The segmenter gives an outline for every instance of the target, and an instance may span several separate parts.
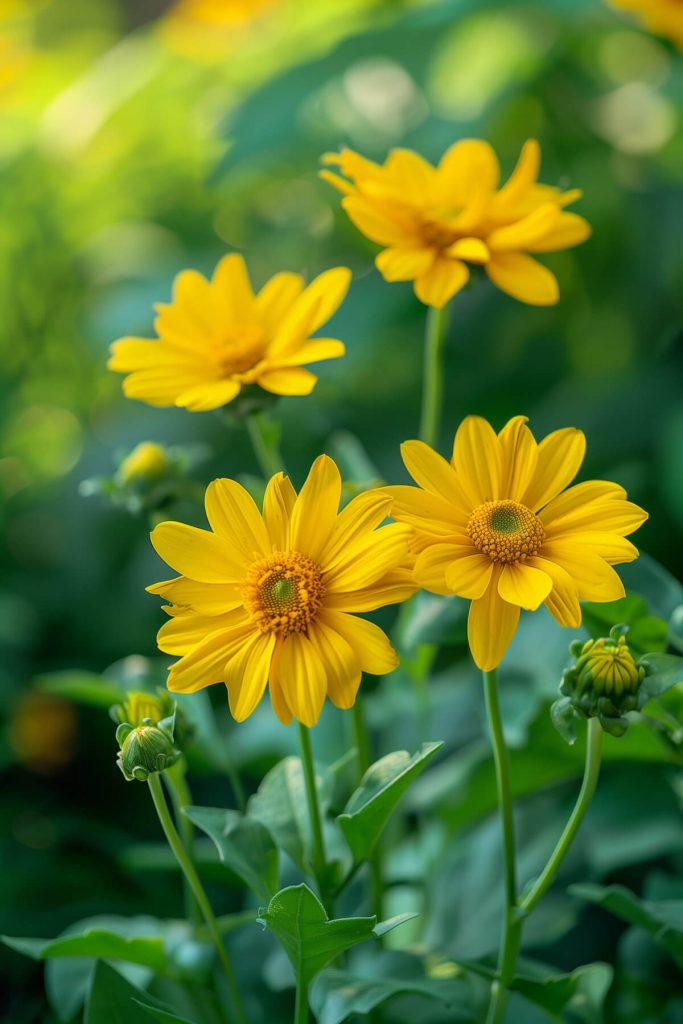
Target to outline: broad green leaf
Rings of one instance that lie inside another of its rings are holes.
[[[583,624],[592,638],[597,638],[609,635],[609,630],[618,623],[623,623],[629,626],[627,641],[634,654],[639,655],[651,652],[664,650],[667,642],[668,626],[666,621],[650,613],[646,601],[637,594],[630,593],[620,600],[602,603],[590,603],[586,602],[582,604]]]
[[[208,834],[216,845],[222,861],[244,881],[260,900],[269,901],[279,887],[279,854],[270,832],[259,820],[243,816],[238,811],[194,806],[185,809],[186,816],[198,827]]]
[[[439,1001],[449,1008],[449,1020],[473,1022],[472,995],[468,984],[463,978],[391,977],[362,976],[349,971],[330,968],[319,975],[312,984],[309,997],[311,1008],[316,1016],[319,1024],[340,1024],[354,1014],[365,1015],[391,998],[402,995],[415,995]]]
[[[304,777],[299,757],[290,756],[279,762],[264,778],[257,791],[249,800],[248,815],[266,826],[280,848],[286,852],[300,869],[305,872],[309,871],[308,852],[310,844],[310,830]],[[323,816],[329,805],[334,780],[328,770],[316,764],[316,784]]]
[[[642,900],[621,885],[602,886],[593,884],[578,884],[570,887],[570,893],[600,906],[622,919],[645,930],[657,944],[667,951],[681,969],[683,969],[683,900],[668,900],[654,901]]]
[[[659,696],[667,690],[683,681],[683,657],[669,654],[654,653],[647,656],[642,663],[647,665],[647,674],[641,685],[640,690],[650,698]]]
[[[196,1024],[185,1017],[180,1017],[174,1013],[156,1006],[151,1005],[138,999],[133,999],[134,1003],[145,1011],[149,1017],[155,1019],[163,1024]]]
[[[571,1009],[573,1014],[572,1019],[577,1019],[574,1015],[590,1024],[600,1019],[600,1011],[613,977],[613,969],[606,963],[593,963],[581,966],[568,974],[553,973],[547,967],[539,965],[538,977],[520,974],[515,977],[510,987],[538,1006],[548,1011],[557,1021],[561,1021],[563,1011]],[[590,1016],[578,1016],[583,1012],[587,1012]]]
[[[424,744],[412,758],[405,750],[386,755],[370,767],[362,778],[359,788],[352,794],[343,812],[337,819],[351,849],[357,864],[367,858],[397,804],[413,780],[422,772],[436,752],[443,746],[442,742]]]
[[[36,688],[41,691],[59,696],[78,704],[107,709],[113,704],[120,702],[122,695],[122,688],[116,685],[99,675],[79,670],[66,670],[38,677],[35,682]]]
[[[273,932],[282,944],[295,970],[298,983],[307,986],[313,977],[343,951],[361,942],[380,936],[406,920],[406,914],[378,925],[375,917],[329,919],[321,902],[308,886],[303,883],[283,889],[272,898],[267,908],[259,910],[259,920]]]
[[[2,941],[11,948],[37,960],[64,957],[87,957],[103,959],[119,960],[152,968],[155,972],[164,973],[167,968],[166,955],[163,940],[159,937],[126,937],[109,931],[98,929],[90,929],[79,935],[72,935],[53,940],[25,939],[2,936]]]
[[[149,1024],[150,1019],[147,1011],[141,1008],[139,1001],[145,994],[133,986],[104,961],[98,961],[95,968],[93,982],[86,1005],[84,1024]]]

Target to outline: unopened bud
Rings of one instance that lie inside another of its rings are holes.
[[[116,737],[121,746],[117,760],[117,764],[128,781],[146,781],[151,774],[160,772],[172,766],[180,755],[178,750],[174,747],[172,738],[165,730],[152,725],[142,725],[132,728],[126,724],[121,724],[117,730]]]

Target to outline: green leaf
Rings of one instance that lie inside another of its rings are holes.
[[[531,1002],[545,1009],[560,1022],[563,1010],[570,1009],[574,1012],[587,1011],[591,1015],[579,1018],[591,1023],[599,1019],[602,1003],[612,981],[613,969],[608,964],[600,963],[585,964],[568,974],[552,973],[545,965],[538,965],[538,977],[521,974],[514,977],[510,988],[518,992]]]
[[[296,972],[298,984],[307,986],[313,977],[335,958],[340,953],[359,943],[386,933],[413,915],[403,915],[378,925],[375,917],[329,919],[321,902],[308,886],[303,883],[283,889],[272,898],[267,908],[259,910],[259,920],[273,932],[282,944]]]
[[[424,592],[420,592],[402,606],[397,632],[396,640],[402,650],[410,651],[422,644],[435,644],[439,645],[458,644],[465,641],[468,603],[459,597],[451,596],[440,596]]]
[[[161,1022],[161,1024],[196,1024],[185,1017],[181,1017],[169,1011],[156,1006],[151,1005],[138,999],[131,1000],[138,1006],[142,1008],[149,1016]]]
[[[676,655],[655,653],[647,655],[640,663],[647,666],[647,673],[640,686],[640,693],[650,698],[659,696],[667,690],[683,681],[683,658]]]
[[[683,970],[683,900],[646,901],[640,899],[623,886],[613,885],[605,887],[594,884],[578,884],[570,887],[569,892],[574,895],[587,900],[609,911],[619,918],[645,930],[659,946],[665,950],[675,961],[679,967]]]
[[[107,709],[113,704],[120,702],[122,695],[122,688],[108,681],[99,675],[79,670],[66,670],[38,677],[35,682],[36,688],[43,692],[53,694],[78,704]]]
[[[362,778],[359,788],[352,794],[343,812],[337,819],[357,863],[367,858],[397,804],[414,779],[422,772],[436,752],[443,746],[442,742],[422,744],[421,750],[411,757],[405,750],[386,755],[370,767]]]
[[[302,871],[309,872],[310,866],[307,852],[310,847],[310,830],[304,777],[299,757],[290,756],[278,763],[264,778],[257,791],[249,800],[248,815],[266,826],[280,848],[285,851]],[[334,780],[329,770],[316,764],[316,786],[323,816],[329,806]]]
[[[472,995],[468,984],[463,978],[393,977],[361,976],[350,971],[329,968],[324,971],[312,984],[309,996],[310,1005],[320,1024],[340,1024],[353,1014],[366,1015],[389,999],[401,995],[415,995],[439,1001],[449,1008],[449,1019],[455,1022],[472,1020]]]
[[[149,1024],[149,1014],[140,1007],[139,1001],[143,994],[140,989],[133,986],[105,962],[98,961],[95,969],[93,982],[87,1002],[84,1020],[84,1024]]]
[[[244,816],[233,810],[193,806],[185,808],[185,814],[197,826],[209,835],[216,845],[222,861],[263,901],[269,901],[279,887],[279,854],[269,830],[258,820]]]
[[[609,631],[615,624],[623,623],[629,626],[627,642],[636,657],[648,652],[664,650],[667,644],[668,624],[662,619],[649,613],[648,603],[637,594],[629,593],[623,598],[612,602],[598,603],[582,602],[583,623],[590,636],[595,639],[609,635]]]
[[[158,937],[126,937],[103,929],[90,929],[78,935],[71,935],[53,940],[14,938],[2,935],[2,940],[7,946],[36,960],[42,960],[61,957],[86,957],[119,960],[152,968],[156,973],[164,973],[167,968],[166,955],[163,940]]]

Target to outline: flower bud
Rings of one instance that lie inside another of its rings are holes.
[[[178,750],[174,747],[172,737],[164,729],[151,725],[141,725],[133,728],[126,724],[121,724],[117,730],[116,737],[121,746],[117,760],[117,764],[128,781],[146,781],[151,774],[160,772],[172,766],[180,755]]]
[[[163,720],[172,716],[174,711],[174,702],[166,691],[159,689],[154,693],[143,691],[129,691],[121,705],[116,705],[111,708],[111,716],[119,723],[126,723],[133,727],[145,724],[152,724],[157,725]]]
[[[142,442],[135,447],[121,462],[118,469],[118,477],[123,484],[130,484],[140,482],[153,482],[164,476],[172,463],[164,446],[151,442]]]
[[[560,690],[563,697],[554,704],[551,712],[554,724],[571,743],[574,738],[573,721],[577,716],[585,718],[597,717],[605,730],[616,736],[622,735],[628,727],[628,720],[624,717],[628,712],[638,710],[643,702],[639,690],[646,673],[646,667],[635,660],[626,641],[627,626],[619,625],[612,628],[609,636],[584,642],[576,641],[569,647],[576,660],[563,674]]]

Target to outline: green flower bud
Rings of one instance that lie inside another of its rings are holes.
[[[610,630],[610,636],[584,642],[576,641],[569,648],[576,661],[563,673],[560,691],[563,697],[554,704],[551,710],[552,719],[559,732],[571,743],[575,738],[573,724],[575,717],[597,717],[605,730],[616,736],[623,735],[628,727],[627,713],[641,708],[645,695],[639,691],[646,674],[646,667],[635,660],[626,641],[627,626],[617,625]]]
[[[166,730],[153,725],[140,725],[133,728],[124,722],[117,729],[116,737],[120,745],[117,763],[127,781],[146,781],[151,774],[160,772],[172,766],[181,754],[174,746],[172,738]]]

